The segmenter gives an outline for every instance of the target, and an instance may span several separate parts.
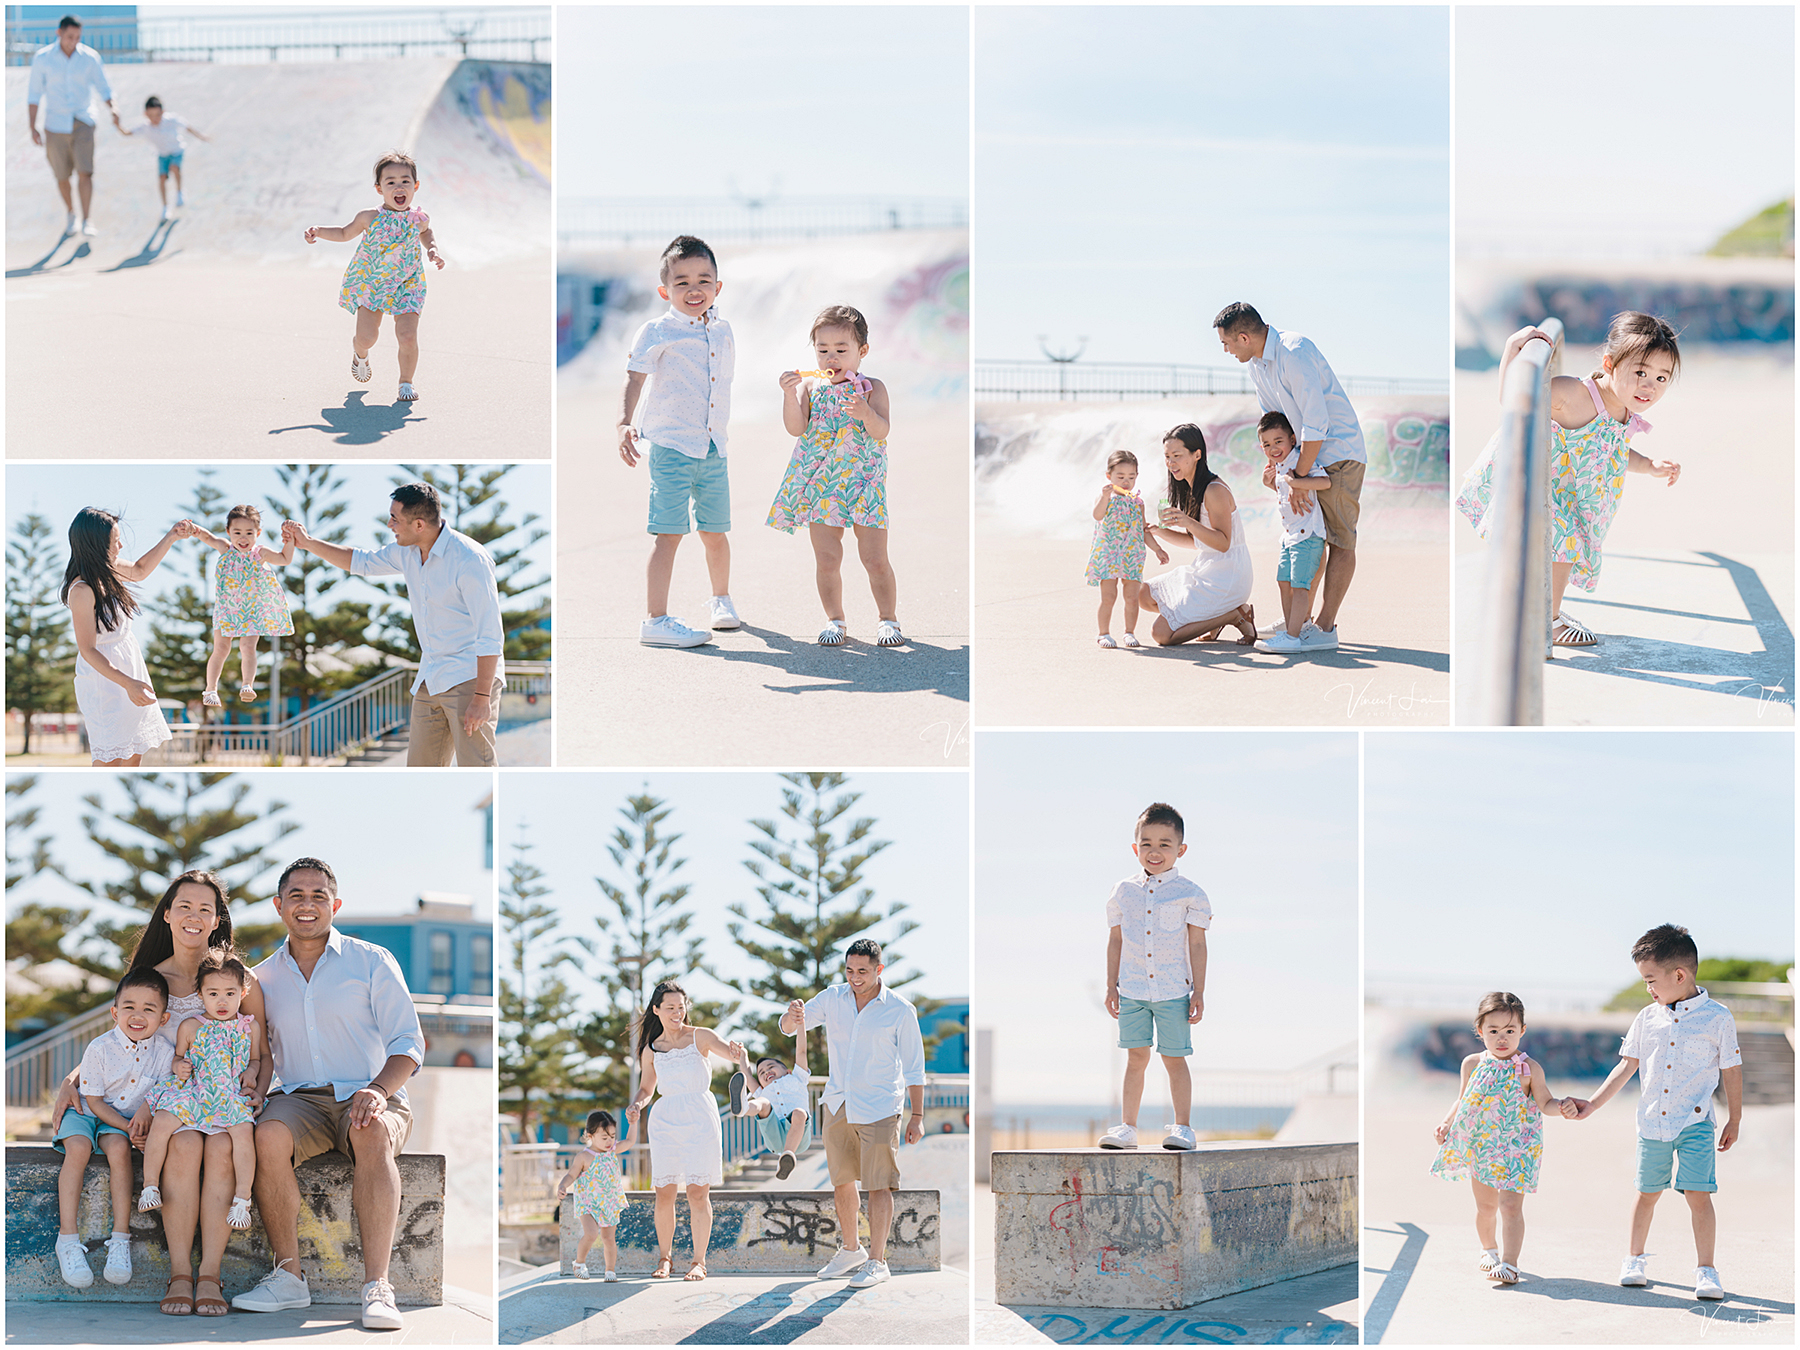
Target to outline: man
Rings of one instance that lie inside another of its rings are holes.
[[[837,1278],[857,1272],[849,1286],[862,1289],[886,1281],[891,1276],[884,1258],[899,1182],[897,1152],[902,1136],[900,1117],[902,1098],[909,1102],[904,1142],[914,1144],[923,1136],[924,1051],[915,1007],[882,982],[882,948],[867,937],[851,943],[845,958],[845,983],[829,986],[797,1011],[791,1006],[779,1023],[785,1035],[823,1024],[830,1068],[822,1102],[825,1112],[823,1134],[840,1235],[840,1248],[818,1277]],[[859,1180],[867,1189],[871,1248],[865,1253],[858,1244]]]
[[[1327,549],[1322,583],[1315,581],[1313,592],[1321,597],[1317,620],[1303,625],[1300,650],[1335,650],[1339,645],[1336,617],[1353,578],[1361,488],[1367,459],[1358,416],[1330,366],[1307,337],[1272,329],[1252,306],[1238,301],[1221,310],[1213,322],[1224,352],[1250,367],[1262,412],[1284,412],[1301,441],[1299,463],[1292,478],[1305,478],[1317,466],[1331,479],[1331,487],[1320,494],[1319,504],[1325,519]],[[1310,509],[1312,493],[1297,484],[1290,489],[1294,511],[1304,514]],[[1264,485],[1274,487],[1275,469],[1271,466],[1264,471]]]
[[[497,763],[496,733],[503,679],[499,669],[505,648],[495,564],[481,544],[444,524],[439,494],[431,485],[419,481],[395,488],[388,523],[396,542],[374,551],[341,547],[311,537],[295,521],[282,524],[283,539],[358,576],[403,576],[407,589],[422,660],[413,691],[407,762],[409,766],[447,766],[454,760],[460,766],[494,767]]]
[[[76,232],[76,208],[69,181],[72,174],[77,178],[81,219],[80,233],[87,238],[98,234],[90,217],[94,163],[95,122],[92,110],[92,93],[100,93],[116,127],[121,124],[98,52],[80,42],[82,23],[72,14],[59,20],[57,42],[38,49],[32,60],[28,86],[28,127],[33,145],[47,145],[47,157],[66,209],[65,236]],[[45,111],[43,131],[38,129],[37,112],[41,102]]]
[[[364,1266],[362,1325],[367,1329],[399,1330],[403,1324],[387,1274],[400,1208],[400,1177],[396,1162],[413,1127],[404,1084],[421,1066],[425,1043],[415,1008],[396,959],[384,948],[334,931],[331,921],[342,904],[333,870],[321,859],[306,857],[292,862],[281,875],[274,902],[288,939],[253,971],[263,995],[272,1056],[260,1069],[258,1093],[265,1096],[255,1127],[257,1166],[254,1190],[275,1266],[256,1286],[232,1299],[238,1309],[261,1312],[308,1307],[312,1298],[298,1261],[300,1193],[294,1170],[299,1163],[335,1149],[353,1158],[355,1175],[352,1200]]]

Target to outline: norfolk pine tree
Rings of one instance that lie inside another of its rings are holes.
[[[8,543],[6,557],[6,705],[24,714],[22,754],[31,752],[32,714],[39,711],[65,711],[73,708],[73,673],[75,650],[70,620],[60,598],[64,562],[56,546],[53,528],[45,517],[30,512],[14,528],[14,539]]]

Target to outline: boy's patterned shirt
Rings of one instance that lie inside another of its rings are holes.
[[[635,336],[627,363],[628,370],[648,375],[651,383],[640,410],[639,427],[643,439],[693,458],[704,459],[713,444],[721,457],[726,457],[731,383],[735,368],[735,343],[730,325],[710,309],[704,321],[681,314],[671,306],[666,313],[644,324]]]
[[[1742,1065],[1732,1013],[1701,989],[1691,998],[1668,1006],[1655,1001],[1639,1012],[1623,1040],[1620,1056],[1636,1059],[1642,1092],[1638,1112],[1639,1137],[1657,1141],[1673,1141],[1687,1126],[1715,1120],[1712,1098],[1722,1069]]]
[[[1117,883],[1106,903],[1108,926],[1121,928],[1122,940],[1118,985],[1120,996],[1153,1002],[1188,997],[1192,991],[1192,975],[1188,954],[1188,927],[1210,928],[1212,913],[1206,892],[1173,868],[1155,877],[1144,873]]]
[[[116,1025],[85,1047],[80,1066],[79,1089],[82,1095],[103,1099],[128,1120],[170,1073],[174,1051],[173,1042],[155,1034],[135,1043]],[[88,1114],[84,1103],[83,1114]]]

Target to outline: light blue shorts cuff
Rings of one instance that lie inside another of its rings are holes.
[[[1152,1002],[1122,996],[1118,1021],[1119,1047],[1129,1049],[1154,1047],[1161,1056],[1186,1057],[1192,1054],[1191,1026],[1188,1021],[1189,997]]]
[[[99,1140],[107,1134],[115,1134],[129,1138],[128,1132],[90,1115],[82,1114],[72,1107],[64,1112],[53,1141],[53,1147],[60,1152],[66,1152],[62,1140],[77,1137],[85,1139],[97,1154],[100,1150]]]
[[[694,528],[707,533],[724,533],[730,530],[730,506],[727,461],[713,443],[702,460],[673,449],[651,443],[648,456],[651,487],[647,532],[656,535],[682,535]]]
[[[1716,1133],[1713,1121],[1701,1121],[1684,1129],[1674,1140],[1662,1141],[1639,1138],[1637,1153],[1637,1188],[1640,1193],[1653,1193],[1670,1189],[1673,1174],[1673,1189],[1684,1192],[1716,1192]]]
[[[1295,544],[1282,546],[1276,580],[1287,582],[1296,589],[1310,590],[1324,556],[1325,540],[1318,536],[1310,536]]]

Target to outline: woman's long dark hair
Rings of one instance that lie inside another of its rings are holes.
[[[208,939],[209,952],[231,957],[236,955],[226,887],[217,874],[209,870],[191,869],[174,878],[153,910],[127,963],[127,970],[157,966],[172,957],[174,949],[167,913],[180,887],[190,883],[204,886],[213,892],[218,922]]]
[[[680,994],[685,1004],[692,1005],[684,988],[671,979],[657,983],[640,1020],[636,1051],[640,1054],[662,1036],[664,1028],[656,1009],[664,997],[670,993]]]
[[[1218,476],[1210,470],[1207,460],[1207,445],[1202,431],[1196,424],[1186,423],[1178,425],[1165,434],[1163,441],[1175,439],[1198,456],[1192,485],[1177,478],[1171,473],[1169,477],[1168,494],[1171,506],[1198,521],[1206,492]]]
[[[61,600],[66,606],[71,588],[76,581],[85,581],[94,594],[96,625],[100,631],[113,631],[140,608],[125,582],[115,571],[110,555],[111,540],[120,517],[101,508],[87,507],[78,512],[69,529],[69,559],[61,592]]]

